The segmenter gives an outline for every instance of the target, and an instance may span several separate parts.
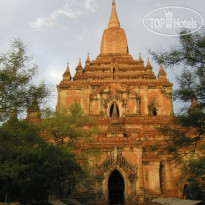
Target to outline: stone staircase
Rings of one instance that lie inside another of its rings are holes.
[[[124,127],[123,126],[122,122],[120,122],[119,118],[112,118],[110,121],[109,126],[108,124],[108,128],[106,132],[107,137],[126,137],[126,132]]]

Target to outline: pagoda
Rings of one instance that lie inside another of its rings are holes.
[[[158,77],[154,73],[149,58],[146,65],[140,53],[139,59],[134,59],[129,52],[126,34],[119,21],[116,9],[116,2],[113,0],[111,16],[108,25],[103,34],[100,53],[95,60],[90,60],[89,54],[83,68],[80,60],[73,78],[68,64],[62,80],[57,87],[58,93],[57,111],[64,108],[68,109],[71,104],[75,103],[80,104],[85,114],[93,115],[98,119],[99,132],[95,141],[94,146],[99,148],[102,152],[101,160],[97,163],[98,170],[96,174],[104,178],[94,186],[92,196],[88,204],[142,204],[152,198],[157,196],[170,197],[178,197],[177,179],[178,175],[178,170],[165,161],[167,155],[154,148],[165,140],[165,137],[161,134],[157,128],[168,122],[173,112],[172,95],[172,88],[173,84],[168,81],[163,65],[160,65]]]

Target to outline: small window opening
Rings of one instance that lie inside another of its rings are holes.
[[[113,69],[113,81],[115,78],[115,73],[116,69],[114,67]]]
[[[157,110],[158,109],[154,108],[153,113],[154,116],[157,116]]]
[[[125,132],[123,136],[127,138],[129,137]]]

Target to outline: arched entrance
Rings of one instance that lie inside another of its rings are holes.
[[[185,184],[183,191],[183,199],[189,199],[190,197],[190,191],[191,193],[190,188],[188,184]]]
[[[118,105],[115,103],[114,102],[110,108],[110,117],[114,118],[118,118],[120,116],[119,109]]]
[[[125,187],[124,180],[122,176],[118,170],[114,170],[111,174],[109,178],[108,184],[109,198],[109,205],[123,205],[124,203],[124,195]]]

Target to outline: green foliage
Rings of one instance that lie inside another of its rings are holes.
[[[56,144],[60,145],[64,145],[73,152],[79,154],[75,157],[80,163],[82,167],[85,172],[84,179],[81,183],[81,186],[88,187],[92,185],[96,181],[95,176],[92,175],[94,168],[92,165],[92,161],[95,161],[98,157],[100,153],[99,149],[92,147],[92,143],[94,142],[94,138],[97,133],[96,120],[94,117],[84,114],[81,106],[76,104],[72,104],[69,108],[69,110],[64,109],[59,112],[51,113],[50,112],[46,119],[42,121],[42,125],[41,129],[47,134],[49,140],[53,138]]]
[[[173,92],[174,99],[185,105],[179,113],[174,115],[171,122],[167,125],[161,128],[160,128],[163,134],[168,137],[165,147],[165,151],[173,157],[170,158],[184,163],[182,171],[182,181],[187,184],[186,193],[187,197],[193,199],[205,199],[205,161],[204,152],[199,147],[204,147],[205,133],[205,57],[205,29],[199,31],[201,32],[180,36],[179,39],[180,45],[174,45],[167,51],[163,50],[155,52],[150,52],[156,61],[170,67],[183,65],[184,67],[181,73],[177,78],[178,88]],[[202,155],[196,155],[196,151],[200,151]],[[181,32],[184,34],[188,31],[185,30]],[[189,157],[193,155],[193,158]]]
[[[71,148],[72,146],[75,150],[76,144],[78,147],[81,143],[81,145],[90,143],[94,141],[93,135],[97,133],[96,122],[96,120],[92,117],[83,113],[81,106],[80,106],[76,104],[72,104],[69,108],[69,111],[65,110],[60,110],[62,111],[53,113],[45,119],[42,123],[42,130],[45,130],[49,136],[53,136],[56,143],[58,144],[62,144],[66,143]]]
[[[11,47],[9,51],[0,55],[0,121],[4,121],[8,119],[14,107],[16,107],[18,111],[25,111],[32,103],[34,98],[37,98],[39,103],[42,103],[49,93],[48,89],[43,82],[38,85],[34,84],[33,79],[37,71],[37,66],[30,63],[32,59],[27,53],[26,47],[20,39],[14,39],[11,44]]]
[[[14,121],[9,121],[1,126],[0,129],[1,138],[0,139],[1,145],[2,147],[7,146],[12,149],[14,148],[11,146],[17,146],[24,145],[33,146],[42,142],[42,138],[39,135],[39,129],[35,124],[31,124],[27,121],[23,121],[13,120]]]
[[[62,146],[55,146],[51,144],[46,144],[39,135],[39,128],[25,121],[14,121],[9,121],[0,127],[0,188],[1,186],[0,195],[0,200],[3,201],[6,194],[9,201],[18,201],[22,203],[37,201],[48,200],[48,195],[64,196],[68,196],[76,184],[81,180],[84,175],[80,165],[76,162],[74,154],[69,152],[67,148]]]
[[[40,135],[41,132],[39,124],[31,123],[28,121],[18,121],[16,111],[20,114],[27,110],[33,113],[32,109],[40,115],[38,104],[45,103],[45,99],[49,94],[49,90],[43,82],[35,86],[34,79],[37,70],[37,66],[31,64],[32,57],[28,56],[26,48],[20,39],[14,39],[11,45],[11,49],[6,53],[0,55],[0,119],[1,123],[0,130],[0,201],[4,201],[6,195],[9,202],[14,201],[18,201],[22,203],[30,203],[38,201],[48,200],[49,195],[68,197],[73,189],[82,179],[85,174],[73,153],[69,152],[67,146],[49,144],[44,141]],[[76,119],[72,126],[77,126],[79,127],[84,124],[78,123]],[[62,123],[64,118],[58,122],[57,128]],[[60,127],[62,134],[65,130],[64,127]],[[72,110],[75,112],[80,113],[80,111]],[[6,120],[7,122],[3,124]]]
[[[162,128],[163,133],[170,136],[169,145],[169,153],[178,154],[181,148],[188,147],[190,146],[190,150],[194,151],[198,143],[202,143],[205,137],[204,133],[205,129],[205,63],[205,30],[203,29],[202,31],[197,33],[180,36],[179,40],[181,45],[170,47],[169,51],[163,51],[151,52],[154,58],[158,63],[162,63],[166,66],[171,66],[171,67],[182,64],[185,67],[182,72],[177,78],[178,88],[174,92],[174,99],[186,104],[182,111],[174,116],[172,121],[172,125]],[[187,32],[186,30],[182,31],[183,34]],[[192,103],[192,107],[190,109],[190,103]]]
[[[187,184],[187,186],[184,191],[184,195],[186,198],[190,198],[195,200],[200,199],[204,200],[205,181],[205,152],[202,152],[204,153],[200,155],[196,155],[196,154],[191,157],[191,159],[185,161],[183,166],[182,173],[182,177],[181,181],[185,181],[183,182]]]
[[[194,97],[197,98],[201,107],[204,108],[205,104],[205,57],[204,59],[205,53],[205,28],[201,32],[180,36],[180,45],[175,45],[170,47],[169,51],[162,50],[157,52],[151,51],[150,52],[155,60],[155,61],[159,63],[163,63],[165,66],[172,67],[180,65],[184,66],[182,73],[177,79],[178,87],[174,94],[175,99],[181,100],[185,102],[191,102]],[[187,32],[186,30],[181,32],[183,33]]]

